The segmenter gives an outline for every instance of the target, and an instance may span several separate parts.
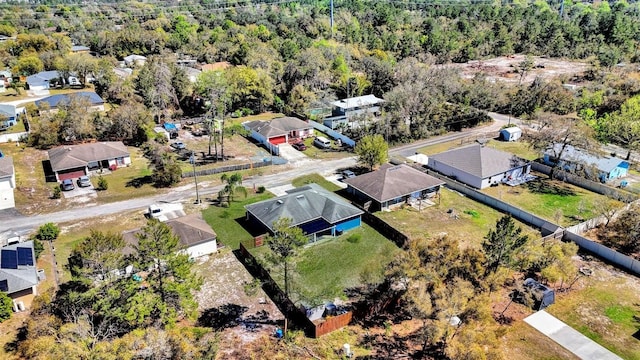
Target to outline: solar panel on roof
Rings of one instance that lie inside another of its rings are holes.
[[[6,280],[0,280],[0,291],[7,292],[8,292],[8,281]]]
[[[17,269],[17,252],[14,250],[1,250],[0,255],[0,268],[9,269]]]
[[[34,264],[33,254],[31,248],[17,247],[17,257],[18,265],[24,265],[33,266]]]

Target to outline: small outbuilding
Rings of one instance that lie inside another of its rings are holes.
[[[553,304],[555,301],[555,295],[554,290],[546,286],[531,278],[527,278],[523,284],[525,288],[529,293],[534,302],[533,305],[534,310],[542,310]]]
[[[518,141],[522,136],[522,131],[519,127],[515,126],[505,128],[500,131],[500,140],[510,142],[514,141]]]

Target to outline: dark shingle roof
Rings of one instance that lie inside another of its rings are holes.
[[[200,214],[193,214],[191,215],[185,216],[173,219],[165,222],[172,230],[175,235],[179,237],[179,244],[181,248],[185,248],[215,240],[217,236],[210,226],[205,222]],[[136,236],[142,229],[137,229],[123,233],[123,237],[127,245],[124,250],[125,255],[132,254],[136,245],[138,244],[138,239]]]
[[[363,213],[363,211],[350,204],[334,193],[328,191],[316,184],[311,184],[288,191],[286,195],[252,204],[245,206],[245,209],[252,214],[270,229],[272,229],[273,223],[281,218],[291,218],[293,226],[303,224],[309,221],[321,218],[331,224],[354,217]]]
[[[477,144],[469,146],[455,149],[429,156],[434,160],[475,176],[479,178],[485,178],[503,173],[510,170],[524,165],[526,160],[521,159],[512,154]]]
[[[426,174],[407,165],[403,164],[395,166],[388,164],[384,164],[378,170],[358,176],[353,178],[345,179],[344,182],[379,202],[383,202],[416,192],[435,187],[445,183],[441,180]]]
[[[8,177],[13,175],[14,174],[14,170],[13,161],[11,157],[7,156],[2,156],[4,157],[0,157],[0,177]]]
[[[6,280],[8,289],[7,293],[9,294],[28,289],[38,284],[38,278],[36,266],[19,265],[17,269],[10,269],[0,268],[0,281]],[[32,258],[35,259],[35,255],[33,249],[33,240],[19,243],[2,247],[3,250],[17,250],[18,247],[25,248],[30,248],[32,252]]]
[[[86,166],[90,162],[100,161],[129,156],[129,153],[125,145],[121,142],[99,142],[69,146],[62,146],[51,149],[48,152],[49,158],[53,171],[58,171]]]
[[[289,134],[292,131],[296,130],[307,129],[311,127],[307,122],[294,117],[284,117],[280,118],[277,118],[270,121],[253,121],[245,123],[245,126],[250,129],[255,131],[268,138]]]
[[[100,96],[94,92],[75,92],[77,93],[63,94],[59,94],[47,97],[37,101],[35,101],[35,105],[39,107],[43,104],[48,104],[49,108],[55,108],[61,105],[68,103],[72,97],[81,97],[85,98],[93,105],[99,105],[104,104],[104,100]]]

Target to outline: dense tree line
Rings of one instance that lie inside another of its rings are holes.
[[[176,55],[190,57],[200,62],[227,61],[236,66],[224,74],[226,93],[222,112],[226,114],[241,110],[245,113],[269,110],[302,113],[310,108],[326,106],[329,100],[372,93],[387,100],[383,119],[353,135],[358,137],[370,132],[385,133],[388,142],[401,142],[477,124],[485,118],[471,108],[505,112],[532,118],[548,112],[564,115],[585,109],[581,97],[562,88],[562,81],[538,81],[509,88],[486,81],[482,74],[471,80],[463,80],[452,70],[434,65],[517,53],[587,59],[593,64],[592,76],[596,81],[604,80],[599,69],[608,69],[621,61],[636,61],[640,30],[637,24],[638,5],[634,3],[565,4],[562,15],[546,2],[523,2],[498,5],[486,3],[460,6],[432,6],[409,3],[347,0],[335,2],[335,28],[330,28],[327,3],[292,3],[277,5],[236,6],[223,11],[209,3],[183,3],[164,7],[154,4],[41,5],[34,8],[16,7],[0,28],[0,33],[18,36],[0,45],[0,63],[26,75],[42,70],[57,70],[62,73],[95,73],[96,90],[109,101],[117,103],[143,102],[156,118],[209,111],[202,98],[210,100],[211,92],[189,84],[180,68],[175,65]],[[129,54],[149,55],[150,61],[129,80],[118,79],[110,69],[120,59]],[[627,87],[620,100],[604,90],[608,100],[598,106],[599,116],[619,110],[621,103],[636,90]],[[101,57],[99,61],[68,54],[71,44],[84,44]],[[607,141],[620,138],[608,135]]]

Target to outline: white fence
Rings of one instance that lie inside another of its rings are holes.
[[[17,142],[24,136],[28,136],[28,132],[20,132],[18,133],[17,133],[0,134],[0,143]]]
[[[316,122],[312,120],[308,120],[309,124],[315,129],[325,133],[331,137],[335,139],[340,139],[342,143],[346,145],[351,147],[355,147],[356,142],[350,138],[341,134],[322,124]]]

